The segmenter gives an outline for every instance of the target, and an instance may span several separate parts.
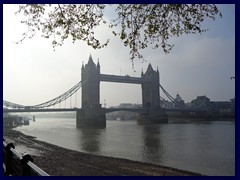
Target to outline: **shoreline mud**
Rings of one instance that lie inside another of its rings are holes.
[[[38,140],[34,137],[26,135],[18,131],[7,128],[3,128],[3,137],[8,143],[12,142],[15,146],[15,149],[22,154],[27,153],[31,155],[33,159],[35,164],[47,173],[52,176],[204,176],[201,174],[177,169],[153,164],[134,161],[126,159],[89,154],[60,147],[43,141]]]

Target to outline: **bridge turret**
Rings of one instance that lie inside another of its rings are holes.
[[[142,84],[142,100],[143,108],[159,108],[160,106],[160,100],[159,83],[159,72],[157,68],[157,71],[154,71],[151,64],[149,63],[148,67],[145,73],[142,73],[142,78],[149,79],[151,80],[151,83],[146,83]]]
[[[100,106],[99,101],[100,103],[100,93],[99,89],[100,83],[100,64],[96,65],[93,61],[92,57],[90,54],[88,62],[82,70],[82,83],[83,81],[82,90],[82,108],[86,108]]]

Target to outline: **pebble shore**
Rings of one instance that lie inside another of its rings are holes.
[[[47,173],[52,176],[203,176],[200,174],[186,171],[168,167],[135,161],[125,159],[103,156],[94,155],[67,149],[51,144],[42,141],[36,140],[33,136],[28,136],[18,131],[10,129],[3,129],[3,137],[8,143],[11,142],[15,145],[15,149],[21,153],[21,154],[26,153],[30,154],[34,158],[34,163]]]

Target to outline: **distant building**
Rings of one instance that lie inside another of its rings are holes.
[[[109,121],[110,120],[114,120],[118,119],[123,120],[128,120],[137,119],[138,115],[139,114],[135,112],[123,111],[118,111],[114,112],[108,113],[107,112],[106,117]],[[110,107],[111,108],[142,108],[142,104],[138,104],[126,103],[122,103],[118,106]]]
[[[210,100],[208,97],[204,96],[197,96],[197,98],[191,101],[191,107],[195,109],[207,110],[206,111],[208,112],[222,115],[226,115],[235,114],[235,98],[230,100],[231,101],[210,101]]]
[[[185,106],[185,104],[184,99],[183,101],[179,94],[177,94],[175,100],[177,103],[177,105],[175,102],[175,107],[184,106]]]
[[[205,107],[207,104],[208,102],[209,104],[210,100],[208,97],[204,96],[197,96],[197,98],[191,101],[191,105],[194,109],[195,108]]]
[[[117,107],[120,108],[133,108],[133,104],[129,103],[122,103]]]
[[[212,102],[218,110],[219,114],[235,114],[235,97],[234,99],[230,99],[230,101],[214,101]]]
[[[216,107],[214,107],[213,103],[212,105],[209,98],[205,95],[203,96],[197,96],[197,98],[191,101],[191,107],[195,109],[199,109],[204,110],[208,112],[212,112],[212,111],[216,112],[217,111]]]
[[[235,97],[232,99],[230,99],[231,105],[230,103],[230,107],[233,113],[235,114]]]

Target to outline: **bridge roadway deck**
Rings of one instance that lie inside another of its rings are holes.
[[[105,112],[107,113],[117,111],[121,111],[136,112],[147,112],[148,110],[149,109],[139,108],[105,108]]]
[[[32,108],[28,109],[3,109],[3,112],[6,113],[11,113],[28,112],[72,112],[77,111],[82,109],[80,108],[55,108],[43,109]],[[146,109],[138,108],[103,108],[101,109],[107,113],[117,111],[122,111],[139,112],[143,112],[147,111]]]
[[[167,111],[174,112],[207,112],[205,110],[197,109],[173,109],[175,108],[171,109],[169,108],[165,109],[167,108],[161,108]]]
[[[12,113],[29,112],[72,112],[80,110],[83,110],[80,108],[57,108],[41,109],[37,109],[32,108],[28,109],[3,109],[3,113]],[[148,110],[149,109],[141,108],[102,108],[103,111],[105,111],[105,113],[108,113],[116,111],[124,111],[133,112],[137,112],[141,113],[142,112],[147,112]],[[181,112],[206,112],[202,110],[184,109],[166,109],[162,108],[162,110],[170,111]]]
[[[67,112],[76,111],[80,108],[57,108],[41,109],[37,109],[31,108],[33,109],[4,109],[3,112],[6,113],[11,113],[26,112]]]

